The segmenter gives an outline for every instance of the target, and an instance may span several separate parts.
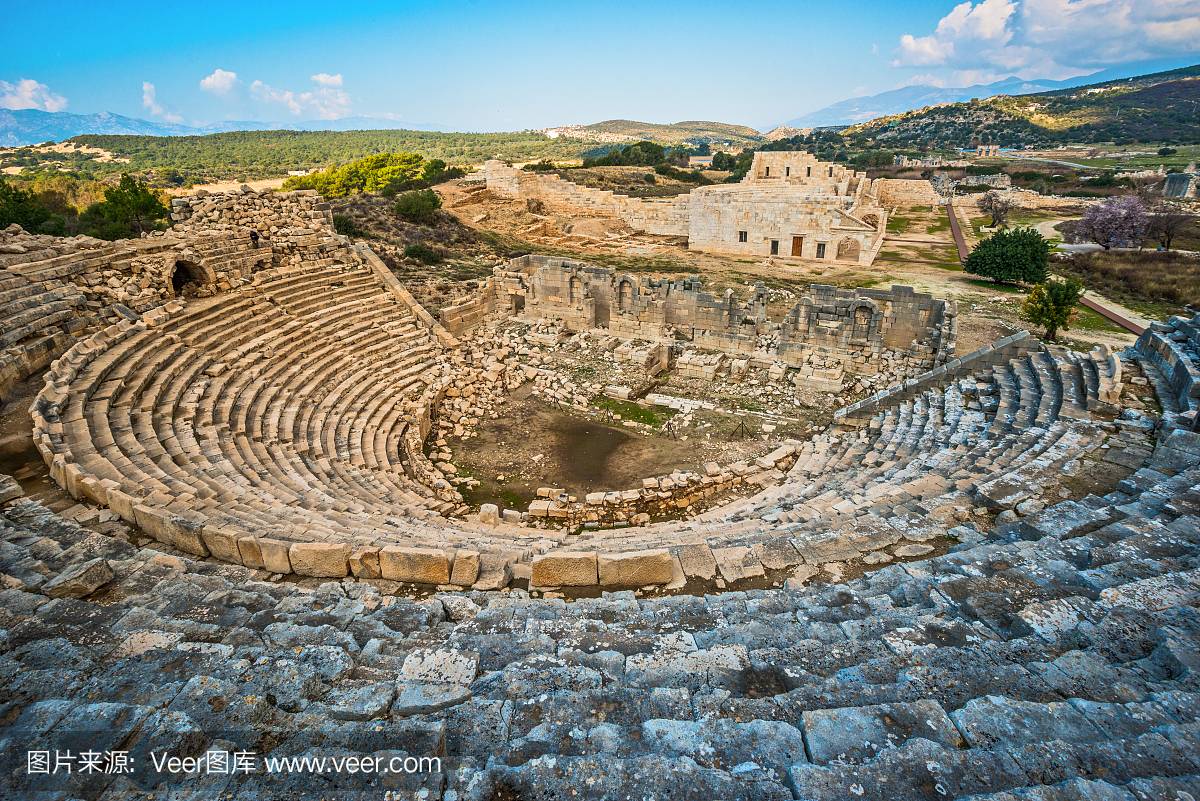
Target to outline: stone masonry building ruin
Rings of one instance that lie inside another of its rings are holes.
[[[690,250],[738,255],[769,256],[870,265],[884,242],[889,205],[897,202],[931,204],[944,202],[926,180],[872,179],[841,164],[820,161],[806,152],[755,152],[751,168],[740,183],[700,186],[687,194],[667,199],[638,199],[573,184],[556,176],[516,169],[496,160],[486,162],[483,172],[488,190],[503,197],[534,198],[618,216],[635,229],[653,234],[686,237]]]
[[[878,371],[885,352],[920,369],[934,368],[953,354],[957,320],[956,305],[899,285],[889,290],[845,290],[813,284],[780,320],[769,320],[765,289],[760,283],[747,301],[739,300],[730,289],[720,298],[702,290],[698,279],[656,280],[559,258],[528,254],[496,268],[479,293],[442,310],[441,319],[448,329],[459,334],[496,311],[530,320],[554,320],[574,331],[601,330],[615,337],[663,344],[677,352],[689,346],[766,366],[773,364],[800,369],[805,380],[833,392],[841,388],[841,373],[872,374]],[[663,354],[663,368],[674,362],[674,351]]]
[[[694,798],[767,801],[1017,801],[1187,801],[1200,791],[1200,314],[1152,324],[1131,348],[1077,353],[1017,331],[969,354],[953,353],[954,306],[898,287],[849,293],[817,286],[774,321],[761,297],[712,296],[693,283],[636,279],[566,259],[530,256],[498,267],[485,291],[435,321],[369,249],[335,233],[325,204],[312,194],[242,191],[177,200],[170,231],[113,243],[0,230],[0,396],[9,401],[34,385],[30,438],[52,485],[23,467],[0,476],[0,775],[0,797],[89,799],[383,797],[423,799]],[[907,351],[919,371],[836,411],[831,427],[778,442],[764,456],[646,480],[641,487],[586,495],[548,494],[527,511],[465,504],[436,439],[487,416],[496,397],[551,378],[552,370],[521,361],[520,349],[542,336],[552,357],[566,325],[659,345],[699,371],[709,355],[812,364],[815,356],[867,366],[877,349]],[[428,770],[363,775],[214,770],[179,783],[153,771],[35,775],[20,752],[58,747],[133,755],[239,752],[265,757],[437,757]],[[841,237],[878,194],[837,173],[818,194],[840,213],[824,218]],[[642,209],[647,226],[691,224],[677,201]],[[625,508],[694,507],[685,517],[626,519]],[[519,342],[501,335],[506,324],[526,328]]]

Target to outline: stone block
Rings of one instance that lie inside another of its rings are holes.
[[[459,586],[465,587],[473,585],[478,579],[480,572],[480,553],[474,550],[460,549],[455,554],[450,577],[450,583]]]
[[[291,543],[271,538],[258,538],[258,545],[264,569],[275,573],[284,574],[292,573],[293,569],[291,565],[290,552]]]
[[[296,543],[291,546],[289,553],[292,571],[299,575],[319,577],[343,577],[349,574],[348,564],[349,546],[343,543],[310,542],[312,543]]]
[[[101,558],[96,558],[69,567],[43,585],[41,589],[44,594],[52,598],[82,598],[91,594],[114,578],[114,574],[107,561]]]
[[[369,546],[360,546],[352,549],[349,558],[349,565],[352,575],[359,578],[377,579],[382,577],[379,559],[379,547]]]
[[[480,522],[489,525],[495,525],[499,523],[499,509],[496,504],[486,503],[480,505],[479,518]]]
[[[534,557],[532,564],[531,586],[547,587],[564,586],[588,586],[597,584],[598,578],[597,555],[593,552],[575,552],[561,551]]]
[[[598,557],[598,568],[599,584],[607,586],[636,587],[671,583],[673,560],[667,549],[650,550],[618,553],[601,553]]]
[[[706,581],[715,578],[717,571],[717,565],[711,549],[706,544],[693,544],[678,547],[676,552],[686,578],[698,578]]]
[[[260,546],[257,539],[251,536],[243,537],[238,540],[238,546],[242,564],[248,568],[257,569],[263,569],[264,565]]]
[[[446,553],[438,549],[418,548],[395,546],[384,546],[379,553],[380,567],[383,578],[396,581],[426,584],[447,584],[450,578],[450,561]]]
[[[477,675],[479,658],[477,653],[445,648],[419,648],[410,652],[406,657],[401,668],[401,673],[404,679],[445,684],[470,685]]]
[[[860,761],[869,759],[882,749],[896,746],[914,737],[920,737],[953,748],[962,748],[966,743],[940,704],[933,700],[924,699],[910,703],[893,703],[868,706],[807,711],[802,714],[806,739],[814,764],[824,764],[835,760]]]
[[[243,564],[242,556],[240,551],[237,532],[222,528],[206,525],[201,530],[200,536],[211,555],[220,560],[236,564]]]

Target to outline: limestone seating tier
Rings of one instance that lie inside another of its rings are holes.
[[[1194,425],[1200,402],[1200,313],[1189,319],[1178,316],[1172,317],[1165,323],[1154,323],[1141,334],[1135,349],[1141,365],[1154,386],[1163,408],[1164,416],[1170,421],[1181,416],[1185,425]]]
[[[81,293],[69,287],[47,286],[4,268],[0,268],[0,399],[6,397],[14,384],[43,368],[72,341],[75,335],[86,328],[85,299]]]
[[[1092,421],[1087,410],[1089,399],[1077,356],[1071,359],[1046,351],[1034,351],[883,408],[863,428],[826,434],[797,445],[796,464],[785,474],[768,471],[758,479],[765,487],[760,493],[701,513],[695,520],[581,534],[581,543],[631,549],[668,548],[682,560],[687,577],[735,580],[772,570],[864,556],[877,563],[892,558],[891,554],[869,552],[910,542],[923,543],[943,536],[954,524],[946,510],[983,505],[998,511],[1010,510],[1034,494],[1038,486],[1110,440],[1112,427]],[[1111,441],[1133,454],[1146,447],[1123,433]]]
[[[52,745],[70,737],[100,750],[245,749],[271,755],[407,753],[442,757],[442,771],[387,778],[391,790],[428,798],[626,797],[634,786],[642,797],[907,801],[937,799],[1183,801],[1200,789],[1200,436],[1177,430],[1164,433],[1148,463],[1104,496],[1060,503],[931,560],[882,568],[850,582],[806,588],[640,599],[628,591],[569,602],[482,593],[445,594],[422,600],[384,596],[369,584],[326,583],[315,589],[256,581],[246,568],[165,556],[69,525],[31,501],[0,507],[0,606],[3,739]],[[379,777],[313,776],[230,773],[213,775],[194,790],[205,797],[291,797],[382,791]],[[160,779],[100,774],[54,780],[31,776],[10,759],[0,777],[6,795],[17,797],[51,787],[62,796],[147,800],[173,790]]]

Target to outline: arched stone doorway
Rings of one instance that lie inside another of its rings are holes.
[[[186,259],[179,259],[174,262],[170,278],[172,290],[175,297],[182,297],[196,294],[197,289],[210,282],[203,268],[194,262]]]
[[[623,312],[631,309],[633,304],[634,290],[632,281],[625,279],[620,282],[618,289],[618,309]]]
[[[845,238],[840,241],[838,245],[836,258],[840,261],[858,261],[861,247],[857,240],[849,238]]]

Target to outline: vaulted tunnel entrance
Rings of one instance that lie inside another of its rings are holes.
[[[195,292],[205,281],[204,273],[198,265],[193,262],[185,260],[177,260],[174,265],[171,277],[171,283],[173,292],[176,297],[195,294]]]

